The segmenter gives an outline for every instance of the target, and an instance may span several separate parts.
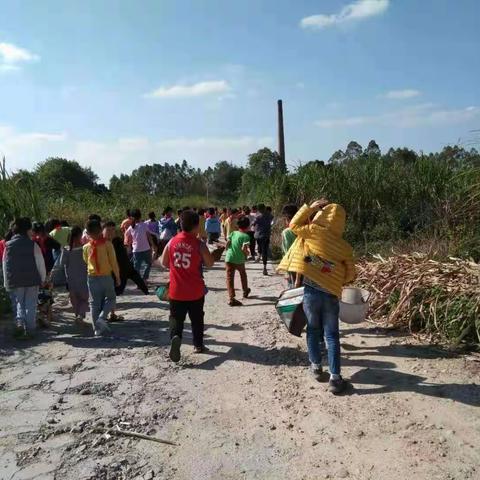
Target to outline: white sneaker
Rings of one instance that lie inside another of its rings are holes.
[[[110,329],[106,323],[102,320],[97,320],[94,332],[95,337],[96,336],[101,336],[106,333],[110,333]]]

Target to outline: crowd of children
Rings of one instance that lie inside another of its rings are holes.
[[[67,286],[76,324],[84,325],[89,309],[95,337],[109,332],[109,322],[123,320],[115,312],[117,296],[123,293],[130,278],[145,295],[149,294],[148,282],[152,265],[160,258],[159,265],[169,270],[170,334],[171,339],[170,358],[175,362],[179,361],[184,323],[188,313],[192,325],[194,352],[200,353],[206,350],[203,340],[205,295],[207,291],[202,271],[215,263],[214,249],[226,249],[225,262],[228,303],[231,307],[242,306],[235,293],[235,272],[239,273],[244,300],[250,296],[246,265],[247,260],[263,263],[263,275],[268,275],[267,265],[270,254],[270,240],[274,221],[271,208],[263,204],[250,207],[197,209],[187,207],[177,211],[177,218],[173,219],[173,208],[166,207],[159,221],[152,211],[144,221],[140,209],[129,209],[118,230],[114,221],[102,222],[98,215],[90,214],[84,229],[53,218],[44,224],[25,218],[16,219],[0,245],[5,288],[10,295],[16,319],[15,336],[28,337],[35,333],[37,309],[42,289],[50,291],[53,283],[62,284],[62,275]],[[304,309],[307,321],[307,343],[313,376],[320,380],[324,337],[327,341],[331,391],[338,394],[345,386],[340,374],[340,360],[338,318],[339,299],[342,286],[355,278],[352,249],[342,238],[346,214],[341,206],[321,200],[299,209],[294,205],[286,205],[282,212],[285,223],[281,243],[283,258],[279,269],[287,274],[289,288],[304,286]]]

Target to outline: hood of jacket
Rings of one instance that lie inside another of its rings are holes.
[[[320,211],[314,218],[313,223],[325,228],[329,230],[337,236],[341,237],[344,233],[346,221],[346,214],[345,210],[341,205],[337,204],[329,204]]]

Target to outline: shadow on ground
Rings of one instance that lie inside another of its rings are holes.
[[[439,384],[426,382],[426,378],[421,376],[395,370],[398,364],[388,360],[396,357],[427,358],[449,357],[450,353],[426,346],[398,345],[392,345],[373,348],[355,347],[355,354],[348,352],[348,358],[342,357],[342,365],[362,368],[353,374],[350,380],[354,386],[348,393],[360,395],[371,395],[395,392],[412,392],[424,395],[449,399],[472,406],[480,406],[480,386],[475,384]],[[267,348],[241,343],[208,341],[211,358],[198,365],[187,366],[187,368],[196,368],[211,370],[216,368],[226,361],[233,360],[273,366],[285,365],[290,366],[309,366],[307,353],[291,347]],[[226,352],[215,351],[216,346],[229,348]],[[380,356],[384,359],[360,358],[363,356],[367,357]]]

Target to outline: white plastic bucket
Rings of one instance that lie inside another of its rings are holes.
[[[342,322],[350,324],[355,324],[363,322],[366,318],[369,307],[369,303],[368,301],[371,293],[364,289],[349,287],[345,287],[342,291],[342,297],[340,301],[340,310],[339,317]]]

